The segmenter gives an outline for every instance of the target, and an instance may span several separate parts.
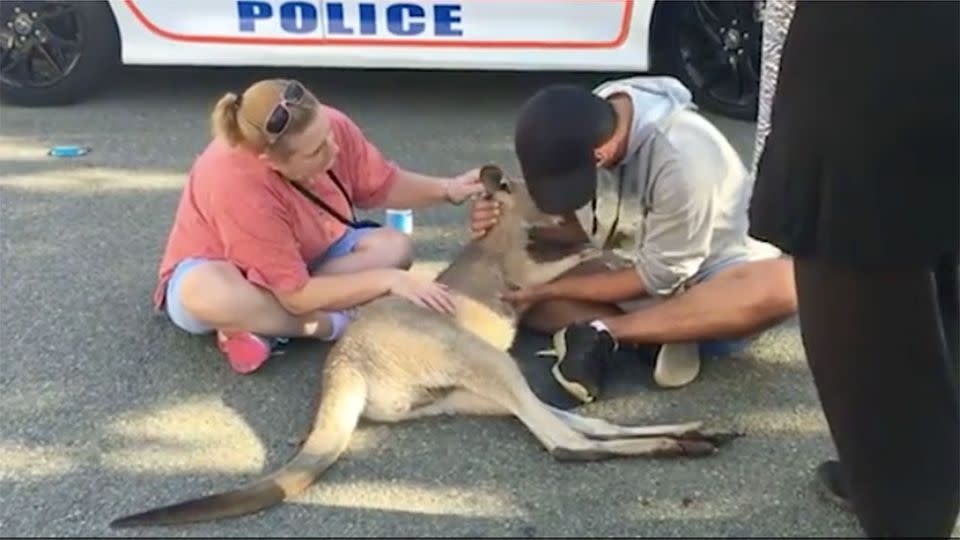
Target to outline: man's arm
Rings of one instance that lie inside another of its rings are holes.
[[[644,284],[632,267],[613,271],[565,277],[543,286],[543,293],[546,298],[578,300],[606,303],[612,303],[639,298],[646,294]]]

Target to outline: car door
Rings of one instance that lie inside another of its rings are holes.
[[[413,45],[467,47],[481,50],[492,48],[537,48],[612,47],[626,37],[632,0],[340,0],[322,0],[326,43],[349,45]]]
[[[646,64],[647,25],[654,0],[112,0],[124,41],[124,60],[135,63],[188,63],[194,65],[243,65],[486,69],[547,69],[594,70],[643,68]]]

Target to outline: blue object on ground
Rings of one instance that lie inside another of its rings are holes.
[[[55,157],[78,157],[87,154],[91,150],[89,147],[76,145],[58,145],[50,148],[48,155]]]

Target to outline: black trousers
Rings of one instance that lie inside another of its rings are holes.
[[[949,537],[957,519],[960,494],[960,404],[958,398],[960,319],[957,259],[950,256],[932,268],[866,271],[806,257],[794,261],[801,332],[808,362],[848,486],[851,501],[861,525],[869,537]]]

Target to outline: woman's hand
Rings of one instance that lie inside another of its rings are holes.
[[[447,181],[444,188],[446,200],[452,204],[457,205],[461,204],[466,200],[474,195],[482,193],[485,189],[479,177],[479,168],[475,168],[460,175],[451,180]]]
[[[419,278],[404,270],[397,270],[391,277],[389,292],[405,298],[418,305],[429,308],[441,313],[453,314],[457,311],[452,296],[445,285]]]

